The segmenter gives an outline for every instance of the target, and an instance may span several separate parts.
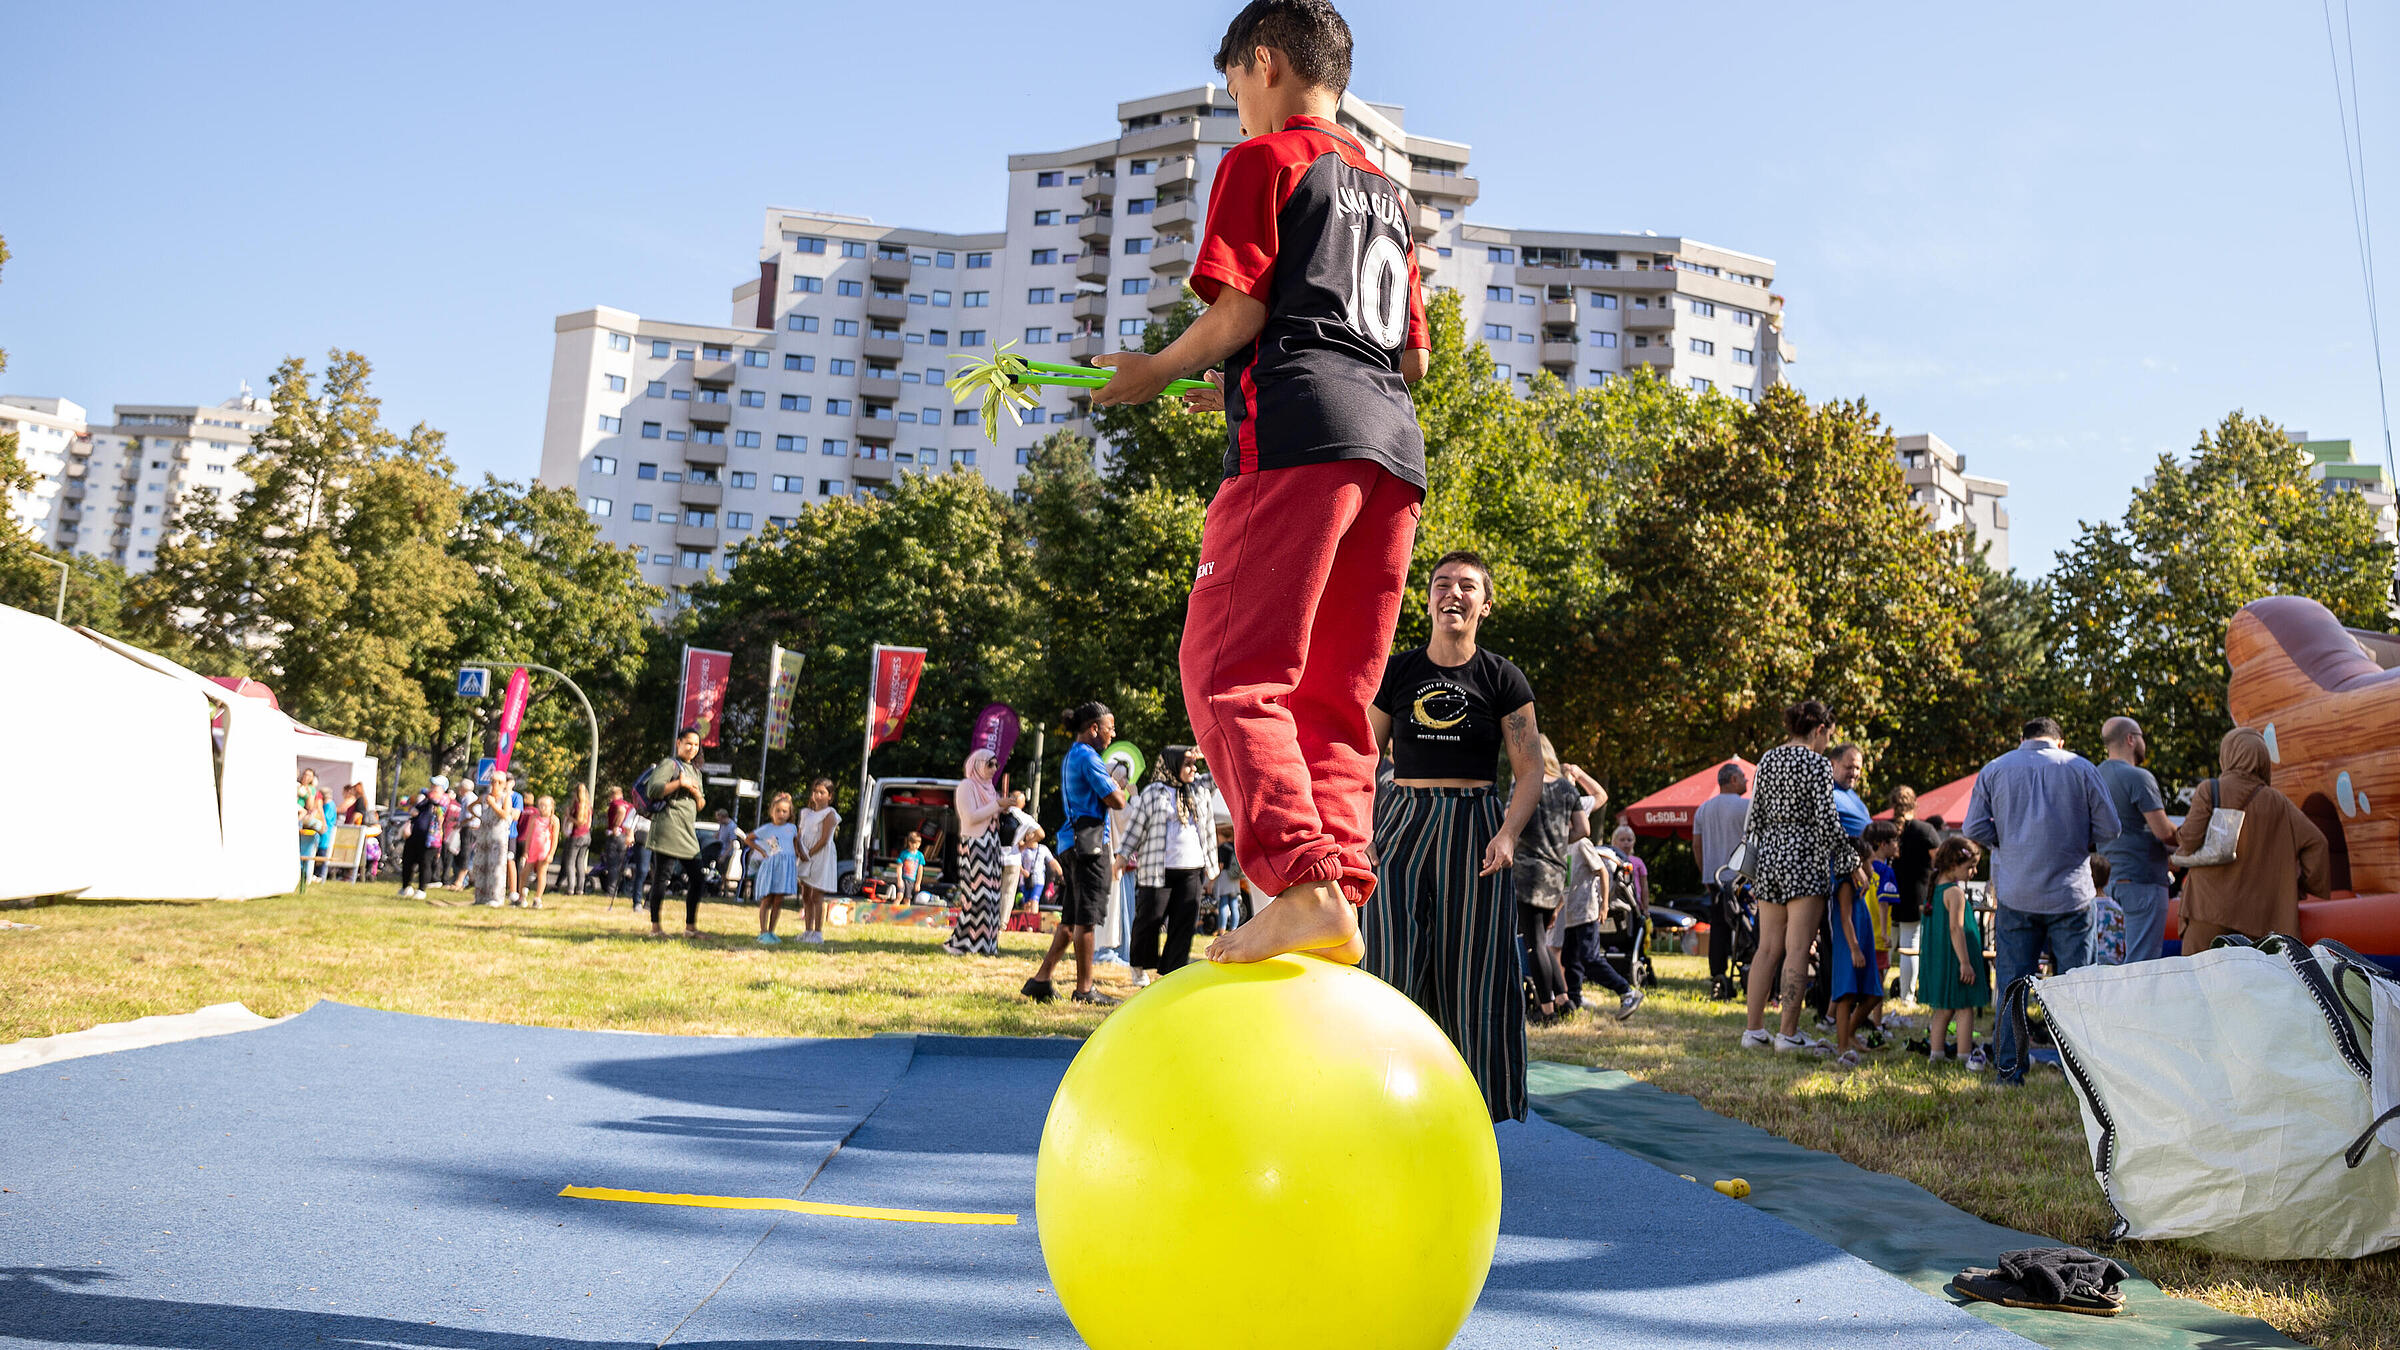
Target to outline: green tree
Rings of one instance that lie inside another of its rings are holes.
[[[420,424],[401,437],[381,426],[379,401],[369,393],[370,364],[358,353],[335,351],[317,383],[297,357],[285,360],[271,384],[273,420],[241,464],[251,483],[226,509],[188,511],[160,550],[155,570],[136,583],[136,612],[154,638],[203,672],[252,675],[274,686],[284,707],[302,721],[382,747],[424,743],[434,732],[434,716],[415,671],[423,653],[443,647],[452,637],[447,617],[465,598],[471,577],[446,551],[461,505],[440,433]]]
[[[2061,638],[2060,618],[2048,583],[1992,570],[1978,552],[1967,559],[1972,601],[1968,627],[1961,640],[1961,668],[1954,680],[1925,682],[1890,721],[1890,739],[1876,767],[1875,781],[1883,789],[1905,783],[1923,791],[1966,775],[2018,743],[2023,722],[2036,715],[2061,715],[2065,689],[2054,653]]]
[[[2053,578],[2066,692],[2060,713],[2078,742],[2096,746],[2099,720],[2123,712],[2143,722],[2161,784],[2190,784],[2214,771],[2216,743],[2228,728],[2224,634],[2230,615],[2247,602],[2273,594],[2303,595],[2323,603],[2347,624],[2378,629],[2388,624],[2393,572],[2392,548],[2377,538],[2371,509],[2354,494],[2327,494],[2308,476],[2306,459],[2279,425],[2236,411],[2201,437],[2188,461],[2162,454],[2150,483],[2136,492],[2120,521],[2084,522],[2073,548],[2062,554]]]

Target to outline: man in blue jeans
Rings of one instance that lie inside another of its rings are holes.
[[[2032,973],[2046,945],[2058,974],[2092,963],[2095,894],[2089,864],[2091,854],[2118,834],[2117,814],[2098,770],[2089,761],[2063,749],[2063,732],[2054,718],[2038,717],[2024,724],[2020,746],[1982,767],[1971,797],[1963,832],[1990,851],[1992,892],[1997,905],[1995,990],[2004,993],[2020,977]],[[2027,1061],[2009,1018],[2000,1017],[1996,1040],[2000,1086],[2021,1086]]]
[[[2101,731],[2106,757],[2099,769],[2121,832],[2103,850],[2110,864],[2109,893],[2125,913],[2126,963],[2160,959],[2169,893],[2168,861],[2176,836],[2155,777],[2142,767],[2147,757],[2146,737],[2132,717],[2108,718]]]

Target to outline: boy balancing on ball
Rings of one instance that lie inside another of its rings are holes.
[[[1252,962],[1295,951],[1355,964],[1363,953],[1355,911],[1376,885],[1368,859],[1376,746],[1365,712],[1379,685],[1406,582],[1425,481],[1423,444],[1407,386],[1425,375],[1431,357],[1405,196],[1335,118],[1351,70],[1351,32],[1328,0],[1252,0],[1231,23],[1216,59],[1248,136],[1219,161],[1190,287],[1210,308],[1164,351],[1098,357],[1114,375],[1092,398],[1100,406],[1149,402],[1173,380],[1224,364],[1223,404],[1229,428],[1223,482],[1209,508],[1179,656],[1189,720],[1234,814],[1236,851],[1244,876],[1275,899],[1246,924],[1216,938],[1206,953],[1215,962]]]

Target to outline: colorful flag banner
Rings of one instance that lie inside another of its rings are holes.
[[[925,652],[923,648],[888,647],[878,644],[873,651],[869,724],[869,749],[896,741],[901,735],[921,676]]]
[[[518,667],[512,672],[507,685],[501,712],[497,748],[493,757],[495,772],[507,772],[521,725],[529,691],[529,677],[526,668]]]
[[[788,652],[777,644],[773,649],[768,688],[766,731],[766,746],[773,750],[783,750],[787,743],[791,705],[804,656],[800,653]]]
[[[1002,703],[994,703],[986,706],[977,714],[969,748],[990,751],[999,769],[1005,770],[1021,731],[1020,718],[1011,707]]]
[[[698,726],[703,746],[718,746],[723,712],[729,692],[731,653],[685,647],[678,704],[678,729],[684,726]]]

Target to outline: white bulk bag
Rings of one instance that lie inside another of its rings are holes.
[[[2120,1219],[2112,1238],[2190,1239],[2213,1251],[2254,1259],[2353,1258],[2400,1247],[2400,1153],[2390,1143],[2400,1129],[2369,1130],[2378,1114],[2369,1048],[2384,974],[2335,943],[2312,950],[2293,938],[2272,937],[2258,946],[2223,946],[2188,957],[2080,969],[2011,989],[2005,1014],[2022,1018],[2025,989],[2044,1010],[2082,1111],[2097,1178]],[[2400,1015],[2386,1014],[2385,1055],[2400,1038]],[[2381,1094],[2388,1103],[2400,1086],[2386,1083]]]

